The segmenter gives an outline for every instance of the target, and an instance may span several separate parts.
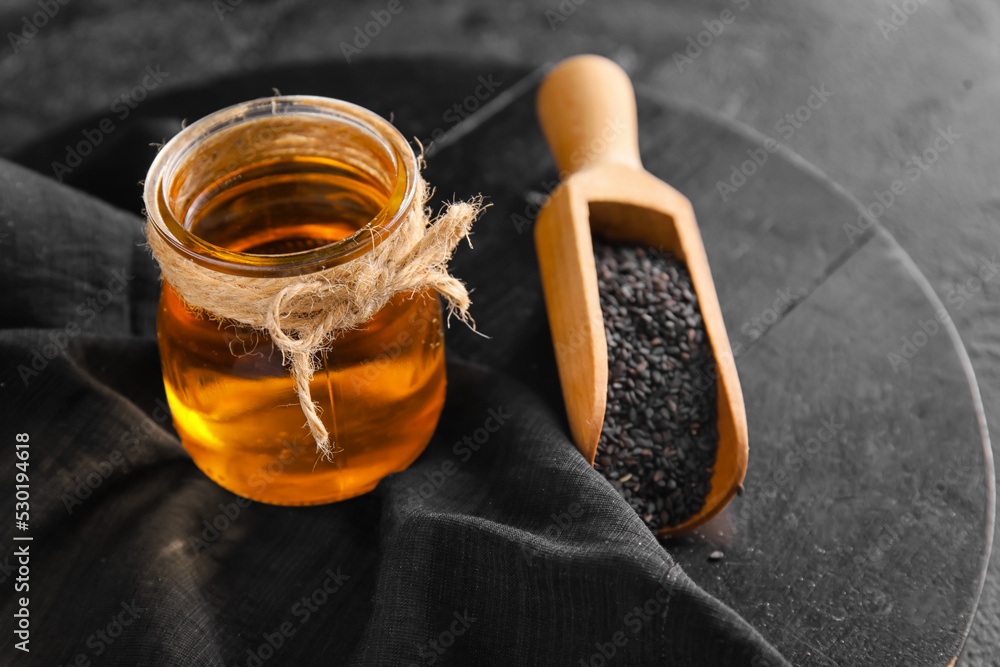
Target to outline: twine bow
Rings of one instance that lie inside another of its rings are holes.
[[[204,267],[173,249],[150,220],[146,225],[147,242],[161,269],[161,274],[194,313],[219,321],[233,321],[267,333],[283,356],[283,363],[289,366],[299,402],[319,453],[329,461],[335,453],[317,403],[311,399],[310,383],[318,367],[317,353],[326,348],[339,334],[366,324],[397,294],[433,288],[447,300],[449,312],[468,324],[469,295],[463,283],[448,274],[447,265],[458,242],[469,235],[471,226],[483,208],[482,197],[451,204],[434,220],[427,206],[429,187],[419,176],[417,187],[418,205],[414,205],[406,218],[371,251],[338,266],[300,276],[280,277],[254,277],[230,275]]]

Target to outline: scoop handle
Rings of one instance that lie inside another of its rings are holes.
[[[604,163],[618,163],[641,169],[638,141],[635,94],[627,73],[613,61],[597,55],[579,55],[563,61],[550,71],[540,86],[537,97],[537,110],[543,132],[563,178],[594,165]]]

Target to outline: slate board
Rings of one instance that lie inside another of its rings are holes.
[[[717,185],[763,146],[763,137],[651,90],[639,90],[640,143],[646,168],[691,198],[700,223],[746,398],[751,450],[745,494],[697,534],[666,543],[694,580],[744,615],[795,664],[948,665],[960,651],[978,601],[991,542],[994,500],[993,468],[978,389],[962,344],[949,321],[942,322],[906,364],[896,364],[888,357],[936,317],[942,304],[901,248],[877,224],[853,239],[843,225],[858,224],[858,204],[804,161],[782,150],[773,154],[724,202]],[[558,177],[534,117],[534,91],[542,72],[498,64],[411,60],[307,65],[248,75],[149,99],[141,116],[123,122],[88,161],[112,160],[123,143],[160,141],[178,130],[180,117],[195,119],[225,105],[270,94],[320,94],[354,101],[392,118],[404,134],[424,140],[445,133],[430,152],[426,177],[436,186],[438,201],[484,193],[492,204],[474,233],[475,251],[460,249],[452,265],[457,276],[468,277],[474,264],[502,266],[509,280],[471,285],[478,330],[488,335],[501,321],[516,334],[489,340],[454,325],[448,333],[449,352],[500,369],[530,385],[558,408],[561,400],[530,228],[539,203]],[[139,159],[119,181],[68,174],[64,180],[131,211],[141,208],[139,181],[149,163]],[[448,113],[490,76],[500,85],[469,114]],[[46,174],[59,154],[24,147],[13,159]],[[54,145],[76,141],[99,117],[65,128]],[[709,563],[707,555],[718,548],[726,552],[723,561]]]

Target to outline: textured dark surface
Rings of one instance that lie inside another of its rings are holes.
[[[746,495],[733,501],[732,510],[692,538],[668,543],[667,548],[711,589],[763,627],[796,664],[946,664],[959,649],[978,593],[984,559],[990,498],[979,419],[959,353],[943,328],[906,370],[895,373],[886,355],[938,310],[890,238],[870,232],[850,242],[842,224],[858,220],[854,205],[838,188],[794,157],[775,153],[734,199],[720,201],[711,176],[761,145],[695,110],[667,105],[639,95],[640,145],[647,168],[688,195],[695,206],[744,388],[750,431],[751,453]],[[514,252],[529,231],[519,217],[556,176],[537,129],[532,125],[533,103],[528,99],[479,126],[431,162],[431,177],[455,181],[459,194],[490,191],[502,224],[509,224],[518,237],[497,252]],[[479,324],[523,323],[521,338],[486,346],[460,332],[457,344],[475,344],[476,357],[530,379],[534,373],[515,364],[530,347],[531,303],[508,301],[499,309],[483,313]],[[504,147],[488,158],[520,167],[500,172],[479,168],[478,142]],[[504,302],[504,284],[483,286],[482,299]],[[728,555],[721,563],[709,563],[706,556],[721,546]],[[519,195],[510,189],[521,179],[533,184]],[[511,175],[538,163],[534,173]],[[947,490],[934,487],[947,474]],[[939,530],[943,543],[928,535]]]
[[[1000,9],[990,0],[929,0],[897,30],[883,31],[877,22],[892,18],[891,0],[837,2],[778,0],[774,2],[585,2],[554,30],[544,12],[558,8],[558,2],[447,2],[411,4],[352,62],[365,62],[387,54],[419,54],[540,63],[584,51],[602,52],[619,60],[650,96],[696,101],[781,141],[818,165],[867,205],[905,174],[905,162],[931,145],[937,130],[951,126],[962,138],[897,199],[881,220],[913,258],[944,301],[966,345],[980,383],[990,425],[1000,426],[1000,303],[996,279],[966,294],[959,292],[1000,245],[1000,149],[994,115],[1000,100]],[[84,112],[109,116],[112,103],[141,80],[145,66],[158,64],[171,73],[162,86],[169,90],[222,73],[320,57],[343,58],[340,48],[377,8],[361,1],[330,4],[314,0],[244,3],[221,16],[205,1],[140,4],[106,0],[69,4],[16,54],[6,46],[0,57],[0,143],[6,153]],[[775,260],[777,278],[769,283],[745,271],[731,288],[737,291],[726,312],[734,347],[747,342],[754,323],[775,301],[774,289],[808,290],[823,274],[810,271],[815,253],[848,243],[841,227],[814,236],[804,251]],[[1000,572],[993,566],[963,664],[1000,666]],[[787,232],[767,234],[772,222],[742,213],[742,200],[732,200],[736,226],[705,230],[707,246],[734,232],[740,241],[724,261],[738,258],[762,236],[783,237]],[[692,62],[679,69],[672,58],[727,7],[737,18]],[[779,132],[775,124],[807,102],[811,87],[825,86],[834,95],[792,134]],[[0,26],[4,35],[37,9],[34,1],[20,0],[0,6]],[[730,175],[733,161],[719,160],[695,170],[709,186]],[[442,128],[453,124],[442,116],[456,100],[445,102],[436,112]],[[170,132],[154,125],[148,135],[156,141]],[[520,334],[496,345],[516,350]],[[657,173],[668,179],[685,173],[685,167]],[[496,73],[506,87],[501,68],[489,65],[480,74]],[[500,184],[487,182],[494,191],[517,198]],[[885,350],[897,349],[902,341],[886,339]],[[704,187],[705,199],[719,199],[717,191]],[[524,270],[513,252],[511,270]],[[504,299],[499,284],[489,298]],[[472,93],[476,82],[469,81],[462,96]],[[547,188],[539,172],[537,193]],[[935,387],[924,398],[941,397]],[[438,76],[433,67],[420,76]],[[529,203],[518,199],[521,213]]]
[[[5,524],[0,542],[21,546],[12,537],[30,536],[31,655],[15,653],[11,619],[19,605],[11,595],[0,598],[4,620],[0,652],[10,664],[225,665],[239,664],[466,665],[561,664],[570,661],[718,666],[788,664],[746,621],[693,583],[605,479],[583,460],[567,436],[557,388],[540,395],[503,374],[452,358],[446,405],[431,445],[408,470],[388,477],[370,494],[340,503],[310,508],[278,507],[244,501],[211,482],[187,459],[167,421],[155,340],[156,269],[142,248],[142,218],[10,163],[0,161],[0,216],[14,224],[0,251],[0,313],[1,405],[10,443],[17,433],[30,433],[31,529]],[[473,287],[501,280],[544,321],[536,271],[510,277],[501,252],[464,250],[462,273]],[[388,103],[380,87],[352,86],[330,67],[303,92],[339,94],[378,109]],[[546,378],[556,374],[552,349],[544,326],[521,352],[506,360],[509,369],[531,366]],[[451,347],[481,361],[499,362],[489,341],[457,327],[467,338]],[[484,220],[477,237],[485,248],[509,246],[510,229]],[[499,340],[515,325],[490,308],[482,324]],[[116,154],[149,151],[140,133],[123,132]],[[407,131],[428,132],[428,117],[417,112],[399,124]],[[403,98],[415,98],[413,76],[397,79]],[[12,447],[0,470],[8,480],[17,473]],[[128,181],[131,159],[119,162],[126,175],[113,178],[108,167],[96,167],[107,179]],[[274,73],[266,78],[290,88],[292,80]],[[193,93],[190,107],[208,102]],[[4,504],[14,504],[10,485]]]
[[[885,354],[936,311],[907,260],[887,235],[870,231],[850,243],[841,224],[857,219],[852,202],[831,184],[785,154],[775,153],[734,199],[721,204],[705,174],[758,148],[757,143],[700,112],[639,96],[641,147],[648,168],[689,195],[698,215],[745,390],[752,448],[746,494],[696,535],[667,543],[668,551],[707,588],[757,625],[795,664],[945,664],[960,648],[978,592],[986,543],[989,490],[974,399],[952,339],[944,327],[896,374]],[[494,205],[477,225],[473,249],[459,249],[452,267],[474,290],[476,324],[487,340],[460,326],[448,330],[448,349],[466,359],[501,370],[532,387],[553,414],[561,414],[561,402],[533,249],[530,205],[556,176],[533,116],[533,87],[539,74],[506,70],[516,91],[454,130],[430,159],[427,174],[442,199],[487,191]],[[256,74],[252,78],[148,102],[133,128],[122,128],[117,154],[151,151],[144,143],[150,124],[178,127],[178,107],[198,115],[275,85],[290,93],[319,93],[352,99],[386,114],[392,113],[405,135],[429,134],[428,104],[411,101],[448,99],[448,92],[408,93],[405,84],[376,89],[353,69],[327,65]],[[38,274],[52,281],[46,292],[71,305],[81,300],[71,264],[110,245],[120,253],[122,230],[136,234],[137,219],[124,214],[82,253],[79,245],[51,242],[60,235],[16,226],[23,214],[6,213],[15,224],[13,256],[36,255]],[[446,413],[434,450],[404,476],[401,489],[386,483],[374,497],[329,509],[356,527],[350,542],[364,541],[357,523],[378,510],[354,508],[384,502],[378,537],[385,543],[401,513],[434,511],[437,497],[413,506],[408,490],[442,465],[462,423],[469,427],[467,409]],[[140,397],[159,380],[141,340],[127,343],[147,375],[118,371],[107,345],[74,342],[71,359],[154,415],[150,397]],[[130,250],[137,275],[126,306],[99,320],[104,335],[151,335],[150,260]],[[66,176],[68,182],[119,184],[106,196],[126,207],[133,159],[106,168],[94,162]],[[468,484],[442,487],[456,501],[469,492],[482,518],[497,522],[493,484],[473,477]],[[19,302],[11,326],[59,327],[74,311]],[[5,200],[16,206],[18,190],[58,220],[62,196],[44,197],[45,187],[13,177]],[[251,548],[274,521],[290,522],[293,515],[274,516],[249,531],[226,533],[211,553]],[[158,494],[194,479],[213,488],[193,467],[170,455],[178,471],[158,477]],[[580,482],[548,469],[534,481],[548,497]],[[215,496],[177,501],[189,508],[188,522],[214,518]],[[44,165],[63,143],[60,138],[33,147],[25,157]],[[477,67],[453,68],[439,86],[475,80]],[[200,613],[213,620],[233,589],[224,586]],[[8,299],[19,299],[31,271],[8,277]],[[28,356],[32,334],[12,334],[12,355]],[[272,596],[262,593],[256,629],[265,633]],[[522,479],[520,455],[508,451],[509,463],[490,462]],[[782,313],[766,332],[756,330],[774,318],[746,304],[764,303]],[[400,81],[413,80],[422,63],[395,64]],[[366,658],[366,641],[330,649]],[[544,441],[532,427],[513,436],[518,444]],[[217,627],[223,657],[234,647],[223,623]],[[6,385],[34,402],[39,384],[24,393],[15,374]],[[635,535],[635,545],[669,559],[655,544]],[[115,526],[113,497],[97,514]],[[593,539],[601,522],[573,521]],[[80,437],[57,425],[64,447]],[[568,643],[551,655],[574,655],[583,649]],[[181,576],[188,553],[177,553],[172,565]],[[532,588],[530,577],[511,571],[511,581]],[[372,617],[364,632],[377,634],[380,618]],[[52,412],[67,399],[57,393],[48,404]],[[716,548],[728,554],[722,562],[708,562]],[[278,555],[286,538],[267,539]],[[384,548],[378,552],[387,564],[398,561]],[[285,581],[300,586],[305,570]],[[185,537],[170,542],[182,550]]]

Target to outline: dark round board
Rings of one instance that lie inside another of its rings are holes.
[[[810,165],[745,128],[734,127],[708,111],[685,106],[656,90],[639,90],[640,145],[646,168],[690,197],[698,217],[743,386],[749,423],[750,462],[743,495],[698,533],[666,543],[694,580],[745,616],[795,664],[948,665],[960,651],[977,604],[988,556],[994,503],[993,468],[978,389],[966,353],[942,303],[902,249],[849,196]],[[113,162],[121,143],[159,141],[178,130],[178,118],[196,118],[229,104],[271,94],[319,94],[351,100],[392,118],[403,133],[430,145],[426,177],[437,188],[437,201],[483,193],[493,205],[475,227],[474,249],[461,248],[452,269],[473,288],[473,311],[480,333],[505,332],[487,339],[453,325],[448,332],[449,352],[504,371],[524,382],[561,411],[561,398],[531,234],[538,208],[558,178],[534,115],[534,93],[542,73],[503,65],[374,60],[353,65],[319,64],[252,74],[152,99],[89,159],[93,168],[65,180],[132,211],[140,208],[137,186],[155,149],[132,165],[114,164],[118,180],[101,176],[100,161]],[[54,155],[29,145],[15,159],[47,174]],[[82,123],[43,141],[58,148],[78,137]],[[961,295],[948,295],[948,307],[961,308]],[[717,549],[725,553],[722,560],[707,559]]]

